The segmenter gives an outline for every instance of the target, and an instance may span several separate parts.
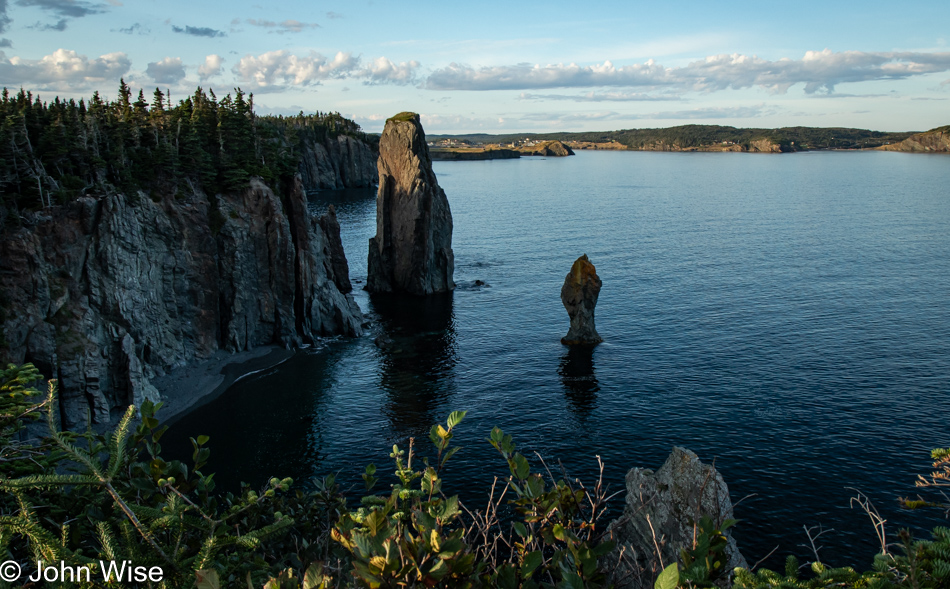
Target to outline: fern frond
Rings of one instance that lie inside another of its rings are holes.
[[[0,479],[0,490],[11,491],[15,489],[46,488],[69,485],[99,485],[100,481],[94,477],[82,475],[32,475],[15,479]]]
[[[108,475],[111,479],[116,476],[124,460],[126,451],[128,438],[130,431],[130,426],[136,410],[135,405],[129,405],[125,414],[110,437],[109,447],[109,451],[111,455],[108,470]]]
[[[102,552],[106,559],[114,561],[122,560],[123,553],[117,544],[114,534],[106,522],[99,522],[97,525],[97,531],[102,549]]]
[[[207,568],[207,566],[213,557],[215,551],[216,551],[218,539],[213,536],[206,539],[201,550],[195,558],[192,568],[194,572]]]

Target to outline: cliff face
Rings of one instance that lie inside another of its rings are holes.
[[[369,241],[367,290],[371,292],[402,292],[421,295],[453,290],[454,255],[451,247],[453,224],[448,201],[434,174],[424,132],[417,113],[401,113],[387,121],[380,140],[379,183],[377,199],[377,234]]]
[[[339,189],[347,187],[368,187],[377,184],[377,156],[368,144],[351,137],[342,135],[335,138],[329,138],[322,142],[304,141],[302,157],[299,168],[306,190],[327,189]]]
[[[524,155],[533,156],[563,157],[575,155],[569,146],[557,140],[551,140],[531,146],[520,147],[517,151]]]
[[[884,145],[878,149],[887,151],[920,152],[950,153],[950,125],[914,135],[897,144]]]
[[[27,226],[0,236],[0,362],[34,362],[46,376],[60,379],[62,417],[66,427],[85,426],[88,414],[94,423],[107,423],[128,404],[158,399],[158,393],[149,379],[208,357],[217,350],[242,351],[266,344],[298,345],[324,334],[358,335],[361,330],[361,313],[351,298],[340,292],[339,260],[334,263],[332,252],[342,250],[338,233],[323,228],[335,225],[335,219],[324,219],[324,226],[308,215],[303,184],[298,175],[283,201],[256,178],[240,193],[209,197],[200,193],[183,196],[164,195],[154,201],[142,193],[86,197],[32,218]]]

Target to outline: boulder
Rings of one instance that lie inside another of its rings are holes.
[[[566,277],[561,292],[561,300],[567,311],[570,318],[570,328],[568,334],[560,341],[566,345],[595,345],[603,341],[595,329],[594,312],[602,284],[594,266],[585,253],[573,263],[571,270]]]
[[[734,516],[728,488],[721,475],[713,466],[702,463],[694,452],[675,446],[666,461],[658,471],[641,468],[632,468],[625,477],[626,503],[622,516],[610,524],[609,529],[618,546],[608,559],[619,589],[629,589],[637,586],[644,571],[655,573],[679,559],[681,550],[692,547],[694,535],[694,524],[698,524],[703,516],[708,516],[718,525]],[[724,534],[727,538],[725,570],[730,572],[736,567],[749,567],[728,529]],[[656,562],[657,551],[661,562]]]
[[[377,233],[369,242],[367,290],[371,292],[402,292],[419,295],[450,291],[454,288],[454,258],[451,244],[453,224],[448,201],[434,174],[424,132],[417,113],[401,113],[387,121],[380,140],[380,153],[378,162]]]

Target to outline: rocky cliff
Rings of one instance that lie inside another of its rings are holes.
[[[322,141],[304,139],[301,143],[301,157],[299,169],[306,190],[329,189],[339,189],[349,187],[368,187],[377,184],[377,155],[370,145],[353,137],[342,135],[334,138],[327,138]]]
[[[550,140],[530,146],[524,146],[517,149],[522,155],[531,156],[563,157],[575,155],[570,147],[558,140]]]
[[[481,148],[472,148],[438,149],[434,148],[430,150],[430,156],[433,161],[470,161],[504,159],[517,159],[522,156],[519,152],[511,149]]]
[[[944,153],[950,153],[950,125],[942,127],[936,128],[923,133],[916,134],[898,143],[882,146],[878,149],[886,151],[919,152]]]
[[[419,295],[449,291],[453,289],[454,256],[451,245],[453,224],[448,201],[435,176],[419,115],[414,113],[401,113],[387,121],[380,140],[380,154],[378,162],[379,185],[377,199],[377,234],[369,241],[367,290],[371,292],[402,292]]]
[[[0,235],[0,362],[33,362],[48,376],[60,379],[62,421],[66,427],[82,427],[88,422],[107,423],[127,405],[160,396],[149,380],[170,370],[202,361],[218,350],[241,351],[268,344],[295,346],[329,334],[359,335],[362,315],[352,299],[340,291],[349,283],[341,268],[338,226],[331,212],[321,222],[309,216],[302,177],[297,176],[280,197],[256,178],[238,193],[210,197],[200,192],[154,195],[106,192],[26,217],[24,226]]]
[[[646,572],[647,578],[652,579],[655,572],[679,559],[682,550],[691,548],[697,532],[696,526],[705,517],[709,517],[718,529],[734,517],[733,506],[727,485],[715,467],[701,462],[694,452],[675,446],[664,464],[655,472],[650,469],[632,468],[625,477],[626,499],[623,515],[609,525],[610,532],[617,545],[608,561],[612,563],[611,573],[618,589],[635,589]],[[738,548],[730,530],[723,532],[726,540],[724,554],[726,561],[721,566],[729,579],[735,567],[748,568],[748,564]],[[661,563],[652,562],[658,556]]]
[[[596,269],[585,253],[574,262],[570,271],[566,276],[561,291],[561,299],[570,319],[570,327],[566,336],[561,339],[562,344],[569,345],[595,345],[603,341],[596,330],[594,314],[596,305],[602,285],[602,281],[596,273]]]

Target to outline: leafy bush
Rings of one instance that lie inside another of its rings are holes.
[[[259,493],[244,486],[240,493],[215,493],[214,475],[202,472],[210,454],[207,436],[194,437],[191,464],[162,459],[160,441],[167,429],[155,416],[162,404],[143,403],[137,425],[135,408],[131,406],[111,434],[61,432],[55,423],[56,389],[52,381],[45,399],[36,403],[38,372],[30,366],[0,372],[0,431],[6,441],[28,421],[45,412],[47,434],[32,445],[22,444],[0,464],[0,548],[5,559],[26,563],[39,561],[89,567],[95,578],[101,574],[99,561],[132,561],[136,566],[159,567],[165,572],[160,586],[212,589],[234,583],[273,587],[598,587],[607,586],[596,560],[614,547],[598,524],[605,511],[606,493],[600,481],[590,490],[579,483],[532,473],[528,459],[518,452],[510,436],[495,428],[488,439],[508,464],[511,475],[501,489],[496,481],[486,509],[472,511],[442,492],[442,472],[459,449],[450,442],[465,412],[452,412],[445,425],[434,425],[429,436],[437,451],[432,459],[415,457],[415,441],[410,439],[408,451],[393,447],[395,481],[388,494],[364,496],[357,508],[350,510],[333,477],[313,481],[315,491],[290,493],[291,480],[273,478]],[[367,492],[377,486],[376,467],[370,464],[364,474]],[[508,510],[519,521],[509,521],[499,513]]]

